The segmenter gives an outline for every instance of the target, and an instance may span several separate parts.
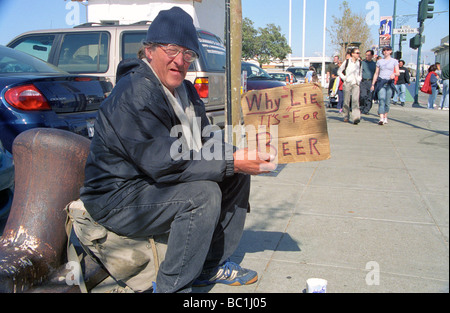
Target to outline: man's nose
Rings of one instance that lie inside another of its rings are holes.
[[[181,66],[182,64],[183,66],[185,62],[184,57],[184,56],[183,52],[180,51],[176,57],[175,57],[173,61],[174,61],[174,63]]]

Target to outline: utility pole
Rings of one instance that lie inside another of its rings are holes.
[[[305,37],[306,19],[306,0],[303,0],[303,22],[302,39],[302,65],[304,68],[305,64]]]
[[[393,31],[396,27],[396,18],[397,4],[397,0],[394,0],[394,10],[393,14],[392,29]],[[395,36],[392,31],[391,42],[391,46],[394,50],[395,41],[394,39],[395,37]]]
[[[323,34],[323,38],[322,57],[322,61],[321,80],[321,86],[323,87],[325,84],[325,57],[326,33],[326,25],[327,7],[327,0],[324,0],[324,17]]]
[[[292,50],[292,0],[289,0],[289,46]],[[290,53],[288,57],[288,67],[292,66],[291,65],[291,58],[292,54]]]

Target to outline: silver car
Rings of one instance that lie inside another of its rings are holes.
[[[145,21],[130,25],[110,25],[89,23],[67,29],[40,30],[23,33],[12,40],[7,46],[25,52],[50,63],[69,73],[102,76],[106,77],[111,83],[115,84],[116,69],[119,63],[124,59],[136,57],[148,30],[149,22]],[[219,37],[207,31],[198,28],[197,32],[200,44],[201,55],[199,59],[192,63],[186,78],[193,83],[205,104],[207,114],[213,124],[224,124],[225,92],[225,76],[226,50],[223,43]]]

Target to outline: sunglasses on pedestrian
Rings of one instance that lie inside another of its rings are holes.
[[[187,50],[183,51],[183,49],[177,45],[173,44],[166,44],[168,45],[159,44],[159,48],[160,46],[165,52],[169,58],[173,59],[177,57],[180,52],[181,54],[182,52],[184,61],[191,63],[195,61],[198,57],[197,53],[191,50]]]

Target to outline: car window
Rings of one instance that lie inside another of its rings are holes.
[[[308,71],[308,69],[306,68],[295,68],[291,69],[288,69],[288,71],[292,72],[295,76],[300,77],[305,77]]]
[[[146,31],[138,31],[134,32],[124,32],[122,35],[122,40],[120,56],[121,54],[121,60],[131,58],[136,58],[138,52],[142,45],[142,41],[145,40],[146,36]]]
[[[31,73],[39,73],[68,74],[51,65],[41,60],[27,54],[20,52],[4,47],[0,47],[0,74],[4,74],[6,73],[10,74]]]
[[[272,79],[272,76],[271,76],[265,71],[259,67],[255,65],[251,64],[243,63],[241,69],[242,72],[245,71],[247,72],[247,79]]]
[[[87,33],[69,33],[64,35],[57,63],[58,67],[70,73],[105,73],[108,69],[109,34],[106,32],[91,32]]]
[[[49,61],[49,57],[51,49],[55,39],[55,35],[32,35],[23,38],[17,41],[11,45],[11,48],[27,53],[47,62]]]
[[[201,55],[199,60],[202,64],[202,70],[210,72],[224,72],[226,63],[226,50],[223,44],[218,37],[215,36],[215,35],[205,31],[200,30],[196,33],[198,34],[199,41],[202,47],[201,51]]]

